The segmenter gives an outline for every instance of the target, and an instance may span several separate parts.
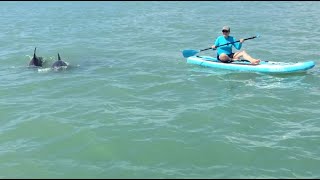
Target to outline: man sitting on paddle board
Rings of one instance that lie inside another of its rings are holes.
[[[252,58],[248,53],[247,55],[246,51],[241,51],[234,53],[232,53],[232,45],[238,50],[240,50],[244,41],[244,39],[240,39],[240,41],[239,43],[235,43],[218,47],[217,55],[217,59],[221,61],[222,62],[229,63],[233,61],[238,60],[242,57],[246,60],[250,61],[252,65],[253,64],[259,64],[260,60],[258,59]],[[225,25],[222,29],[222,31],[223,35],[218,37],[215,42],[215,43],[212,47],[214,50],[220,45],[236,41],[234,37],[230,36],[229,37],[230,31],[230,27],[226,26]]]

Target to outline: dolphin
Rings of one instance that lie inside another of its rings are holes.
[[[43,62],[42,59],[44,58],[40,57],[37,57],[36,54],[36,48],[35,48],[33,57],[32,58],[29,63],[29,66],[37,66],[42,67]]]
[[[67,63],[65,63],[65,62],[61,60],[59,53],[58,54],[58,60],[57,61],[53,63],[52,68],[55,69],[59,69],[63,67],[63,66],[67,67]]]

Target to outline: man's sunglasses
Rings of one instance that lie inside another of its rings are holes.
[[[222,30],[222,32],[226,32],[226,33],[230,31],[224,30]]]

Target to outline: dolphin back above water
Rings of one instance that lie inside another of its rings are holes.
[[[60,56],[58,52],[58,60],[57,61],[53,63],[52,68],[57,69],[64,67],[67,67],[68,66],[67,63],[66,63],[63,61],[62,61]]]
[[[29,63],[29,66],[37,66],[42,67],[43,62],[42,59],[44,58],[40,57],[37,57],[36,54],[36,47],[34,50],[34,54],[32,58]]]

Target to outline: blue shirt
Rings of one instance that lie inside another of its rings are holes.
[[[217,48],[217,54],[218,56],[223,53],[228,54],[226,55],[230,55],[232,52],[232,46],[233,46],[238,50],[240,50],[242,46],[242,43],[237,42],[237,43],[225,45]],[[217,46],[232,42],[234,42],[237,40],[234,37],[230,36],[229,35],[226,39],[225,37],[221,35],[221,36],[218,37],[215,42],[214,45]]]

